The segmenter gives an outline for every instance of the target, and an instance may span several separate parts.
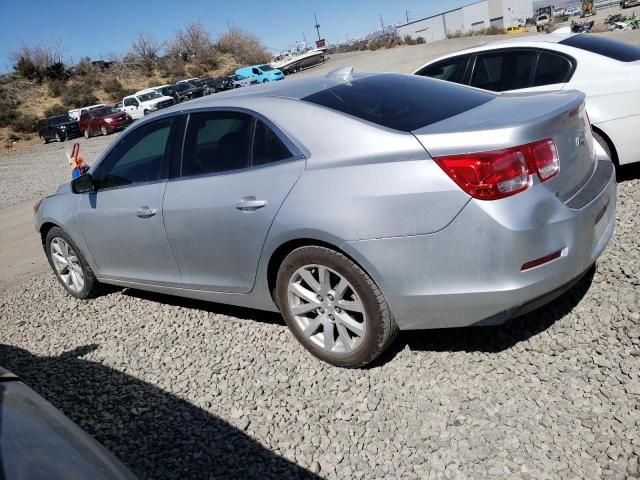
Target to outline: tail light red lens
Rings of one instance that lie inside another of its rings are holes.
[[[547,180],[558,174],[560,167],[558,152],[554,141],[549,139],[534,143],[502,150],[456,155],[434,157],[434,161],[467,193],[474,198],[482,200],[496,200],[514,195],[529,188],[531,175],[537,174],[542,182]]]
[[[546,140],[531,145],[532,158],[541,181],[547,180],[558,174],[560,169],[559,157],[556,146],[553,140]]]

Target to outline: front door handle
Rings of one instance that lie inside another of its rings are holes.
[[[157,213],[157,209],[153,208],[149,208],[148,206],[144,206],[140,208],[139,208],[137,212],[137,216],[144,219],[154,217]]]
[[[249,196],[244,198],[236,203],[236,208],[241,211],[246,212],[253,212],[266,206],[268,201],[263,200],[259,200],[253,196]]]

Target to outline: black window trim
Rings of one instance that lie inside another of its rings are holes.
[[[520,51],[533,51],[536,55],[528,84],[528,86],[513,90],[511,91],[517,91],[526,88],[538,88],[533,86],[534,81],[541,53],[551,53],[563,57],[569,61],[572,67],[566,79],[563,83],[568,83],[572,79],[577,67],[577,62],[575,58],[565,53],[550,49],[538,47],[523,47],[508,47],[484,50],[473,53],[471,57],[467,68],[468,72],[468,78],[465,78],[465,84],[471,86],[471,82],[476,69],[478,56],[505,52]]]
[[[290,139],[270,120],[263,115],[252,110],[240,107],[203,107],[183,112],[186,118],[181,126],[182,130],[178,136],[181,137],[180,144],[175,150],[175,154],[172,159],[172,166],[169,179],[169,182],[216,176],[230,175],[247,171],[273,167],[286,163],[307,159],[299,147]],[[181,175],[185,144],[190,115],[197,113],[207,113],[210,112],[234,112],[247,114],[252,116],[250,149],[249,152],[249,161],[247,167],[237,169],[218,172],[211,172],[193,175]],[[255,166],[253,164],[253,147],[255,132],[255,125],[257,120],[261,120],[273,131],[289,150],[293,154],[289,158],[278,161]]]
[[[136,130],[150,124],[173,117],[177,118],[171,127],[171,131],[167,143],[169,149],[164,156],[162,170],[162,178],[143,182],[136,182],[129,184],[103,188],[96,188],[95,192],[87,192],[94,193],[137,187],[166,182],[170,179],[171,167],[174,161],[175,151],[175,141],[180,132],[181,124],[181,119],[176,117],[183,116],[183,112],[175,112],[157,117],[150,121],[146,121],[132,127],[127,128],[126,133],[110,146],[89,170],[90,174],[95,177],[99,170],[100,166],[113,150],[129,135]]]
[[[466,57],[466,61],[464,66],[462,78],[462,83],[458,84],[464,85],[468,84],[467,79],[470,67],[471,61],[475,55],[468,53],[461,54],[452,56],[445,58],[421,68],[416,74],[420,76],[427,76],[422,73],[428,69],[434,68],[438,66],[443,63],[448,62]],[[436,78],[434,77],[426,77],[429,78]]]

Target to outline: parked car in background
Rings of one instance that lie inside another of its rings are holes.
[[[248,77],[243,75],[236,74],[227,77],[231,85],[231,88],[239,88],[248,86],[258,84],[258,80],[252,77]]]
[[[620,7],[624,9],[629,8],[640,5],[640,0],[621,0],[620,3]]]
[[[613,163],[593,142],[584,106],[584,94],[574,91],[508,96],[423,77],[390,73],[354,75],[345,70],[327,76],[295,79],[265,88],[248,88],[199,99],[167,109],[132,126],[96,161],[89,173],[72,181],[36,206],[35,224],[56,277],[70,295],[82,299],[93,296],[100,282],[223,303],[281,312],[294,336],[316,357],[342,367],[359,367],[373,360],[390,345],[397,331],[500,323],[554,299],[590,269],[610,240],[615,225],[616,185]]]
[[[551,27],[552,21],[551,17],[547,14],[541,14],[543,15],[539,15],[536,19],[536,28],[538,32],[544,31],[549,29]]]
[[[192,84],[188,82],[182,82],[174,85],[173,90],[174,94],[173,97],[175,99],[176,103],[201,97],[205,94],[205,89],[201,86],[197,86]]]
[[[154,111],[171,106],[177,102],[171,97],[162,95],[154,89],[146,89],[129,96],[125,97],[124,96],[122,109],[134,119],[142,118],[145,115]]]
[[[175,96],[175,90],[174,85],[165,84],[154,88],[154,89],[163,96],[173,97],[177,104],[178,101]]]
[[[184,83],[189,84],[193,86],[198,88],[202,88],[204,96],[209,94],[214,93],[213,89],[209,87],[207,83],[203,79],[199,78],[190,78],[192,79],[187,79],[177,82],[176,85],[179,85]]]
[[[74,119],[79,121],[82,112],[89,109],[101,107],[105,106],[106,105],[99,103],[101,104],[96,104],[79,108],[73,109],[68,111],[68,115]]]
[[[0,366],[0,417],[2,421],[0,432],[0,444],[2,448],[2,463],[0,467],[0,477],[7,480],[90,479],[117,480],[135,480],[135,476],[118,460],[98,442],[43,398],[27,386],[15,375]]]
[[[211,93],[216,93],[228,90],[234,87],[233,86],[227,77],[205,77],[200,79],[209,89]]]
[[[450,54],[431,61],[416,70],[415,74],[469,85],[497,92],[533,92],[576,89],[587,94],[586,106],[595,137],[610,157],[619,165],[640,162],[640,48],[624,43],[594,35],[554,34],[522,37],[484,45]]]
[[[581,11],[581,8],[579,7],[569,7],[565,9],[565,11],[566,15],[573,16],[579,15]]]
[[[55,140],[61,142],[74,137],[80,136],[80,132],[77,120],[68,115],[59,115],[57,116],[51,117],[39,120],[37,126],[38,135],[41,141],[45,144],[51,140]]]
[[[83,111],[79,121],[79,127],[85,138],[89,138],[99,133],[105,136],[116,131],[122,130],[133,122],[132,117],[128,114],[119,110],[114,107],[107,107],[105,106]]]
[[[262,65],[257,65],[236,69],[235,74],[244,76],[256,79],[258,83],[265,83],[278,81],[284,79],[284,74],[278,69],[274,68],[267,64]]]

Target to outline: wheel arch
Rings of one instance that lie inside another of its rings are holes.
[[[270,296],[276,302],[275,291],[278,271],[285,258],[292,252],[298,248],[309,246],[315,246],[327,248],[343,255],[360,267],[366,274],[371,275],[364,266],[343,249],[332,243],[312,238],[300,238],[298,239],[290,240],[282,244],[274,250],[269,259],[267,266],[267,283]]]
[[[603,130],[596,126],[592,124],[592,130],[604,139],[612,153],[612,160],[616,166],[619,166],[619,159],[617,151],[615,145],[611,139]]]
[[[39,231],[43,248],[47,247],[46,246],[46,238],[50,230],[55,227],[62,228],[60,225],[50,221],[45,221],[40,227]]]

